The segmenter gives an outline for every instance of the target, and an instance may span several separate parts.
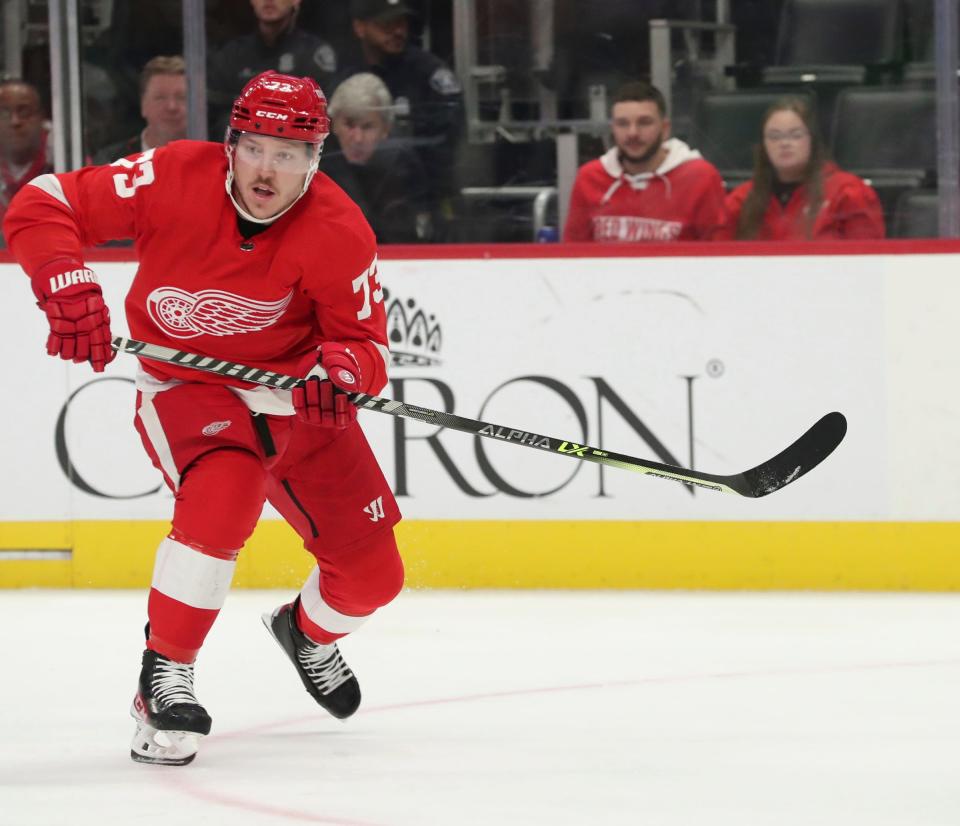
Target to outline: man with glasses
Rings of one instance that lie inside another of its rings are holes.
[[[18,78],[0,79],[0,221],[14,195],[31,180],[42,173],[52,171],[48,130],[39,93],[33,84]]]
[[[724,187],[719,171],[684,142],[670,136],[670,125],[663,96],[658,89],[646,83],[636,82],[624,85],[615,95],[611,116],[611,129],[614,145],[607,153],[583,166],[576,176],[563,238],[567,241],[634,242],[693,240],[710,240],[724,226]]]
[[[266,72],[250,81],[234,104],[224,145],[183,140],[102,166],[35,178],[13,202],[4,225],[13,252],[28,275],[49,325],[48,353],[101,370],[115,357],[110,347],[110,320],[95,273],[83,264],[83,247],[128,236],[136,238],[139,266],[124,304],[130,332],[137,339],[306,378],[290,392],[142,359],[137,380],[136,424],[146,451],[175,496],[171,530],[158,549],[148,603],[147,643],[131,712],[137,723],[130,754],[135,761],[171,765],[189,764],[212,723],[194,692],[194,661],[226,598],[238,555],[268,500],[300,535],[317,564],[295,599],[264,616],[265,625],[290,658],[307,692],[335,718],[348,718],[360,705],[359,683],[335,643],[398,595],[404,574],[392,529],[401,514],[359,425],[349,393],[377,393],[385,384],[389,356],[374,237],[359,208],[317,168],[329,127],[324,95],[314,80]]]

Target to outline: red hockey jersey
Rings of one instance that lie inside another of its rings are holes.
[[[362,392],[376,393],[385,385],[388,359],[383,293],[378,281],[375,238],[359,208],[325,175],[318,173],[302,198],[268,228],[247,240],[239,233],[236,211],[225,189],[227,163],[222,144],[180,141],[103,166],[38,177],[16,195],[2,225],[10,247],[29,276],[55,261],[82,262],[82,249],[113,239],[134,238],[139,266],[124,305],[131,334],[136,339],[289,374],[293,374],[302,358],[326,339],[350,344],[362,370]],[[176,380],[220,383],[251,389],[244,397],[256,395],[250,385],[225,377],[142,359],[145,374],[137,385],[158,391]],[[261,405],[262,412],[292,412],[287,395],[279,409],[276,404]]]
[[[629,175],[623,170],[616,147],[580,168],[575,181],[563,236],[565,241],[635,242],[711,239],[725,224],[723,181],[716,168],[679,139],[669,139],[663,144],[669,152],[660,167],[654,172]]]
[[[859,177],[844,171],[831,162],[824,166],[823,179],[823,199],[817,216],[813,224],[810,239],[877,239],[886,236],[881,205],[875,191]],[[784,206],[775,196],[771,197],[756,240],[807,240],[806,220],[809,203],[806,187],[801,185],[793,192]],[[754,186],[751,180],[733,190],[727,198],[727,224],[722,234],[724,238],[735,239],[743,204]]]

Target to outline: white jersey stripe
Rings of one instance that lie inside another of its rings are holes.
[[[336,634],[346,634],[356,630],[369,618],[366,616],[351,616],[340,613],[328,605],[322,598],[319,588],[319,569],[315,567],[300,591],[301,603],[305,612],[312,622],[329,633]]]
[[[141,397],[141,404],[137,414],[141,421],[151,445],[156,453],[164,472],[173,483],[175,490],[179,489],[180,476],[172,455],[171,450],[153,402],[156,393],[142,392]]]
[[[35,186],[53,197],[69,208],[72,208],[63,191],[62,186],[58,178],[53,173],[48,173],[32,178],[28,185]]]
[[[231,584],[236,562],[209,556],[168,537],[162,541],[157,551],[153,575],[152,587],[164,595],[194,608],[213,610],[222,608]]]

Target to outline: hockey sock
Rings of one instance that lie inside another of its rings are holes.
[[[205,638],[223,605],[231,583],[238,551],[216,551],[193,547],[168,536],[158,548],[148,603],[150,634],[147,647],[171,659],[181,662],[193,662]]]
[[[314,641],[323,644],[329,644],[359,628],[368,618],[370,614],[363,616],[352,616],[336,610],[325,600],[320,587],[320,574],[318,568],[314,568],[301,590],[296,620],[301,631]]]

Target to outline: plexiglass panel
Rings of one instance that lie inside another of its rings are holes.
[[[207,129],[210,140],[222,140],[231,103],[248,79],[265,69],[315,77],[327,95],[334,124],[320,166],[361,205],[382,243],[553,241],[788,240],[937,236],[938,224],[934,0],[303,0],[210,0],[205,4]],[[187,135],[182,0],[80,0],[84,159],[104,162]],[[46,2],[4,2],[4,66],[36,85],[44,116],[51,112]],[[13,112],[0,128],[9,132]]]

